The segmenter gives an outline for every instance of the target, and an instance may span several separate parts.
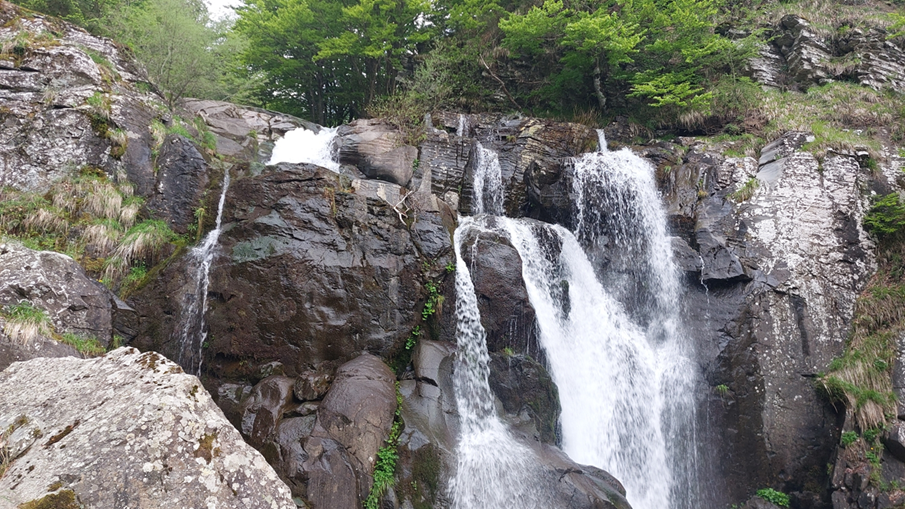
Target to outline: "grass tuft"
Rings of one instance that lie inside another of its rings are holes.
[[[30,301],[22,300],[16,304],[5,307],[2,313],[6,319],[4,327],[4,332],[14,341],[24,345],[28,344],[40,335],[51,335],[50,321],[46,312],[42,309],[35,307]]]

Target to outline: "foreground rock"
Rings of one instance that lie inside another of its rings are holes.
[[[56,501],[69,500],[87,507],[140,507],[295,508],[288,490],[262,456],[247,445],[212,401],[196,377],[183,374],[181,368],[152,351],[142,354],[131,348],[122,348],[96,360],[46,359],[14,364],[0,375],[0,427],[15,430],[7,437],[12,463],[0,483],[0,506],[11,508],[33,500]]]

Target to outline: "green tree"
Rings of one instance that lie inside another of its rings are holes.
[[[160,92],[170,108],[174,108],[179,99],[186,96],[209,97],[218,89],[224,54],[217,54],[223,40],[211,25],[205,5],[201,0],[146,0],[142,2],[123,6],[108,17],[108,29],[111,35],[130,46],[140,61],[146,66],[150,79],[160,88]]]
[[[583,93],[576,94],[576,89],[592,91],[598,107],[603,109],[607,102],[607,94],[641,98],[651,107],[705,108],[712,97],[707,87],[711,72],[715,74],[731,60],[744,58],[733,42],[714,32],[714,20],[720,0],[612,0],[594,4],[574,3],[571,7],[558,0],[546,0],[543,5],[533,7],[523,13],[514,13],[498,23],[505,36],[501,43],[515,55],[546,60],[549,68],[555,69],[536,95],[550,102],[567,100],[571,97],[586,97]]]

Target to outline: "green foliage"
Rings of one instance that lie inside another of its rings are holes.
[[[874,443],[876,439],[877,439],[881,432],[880,428],[870,428],[863,431],[862,435],[866,442],[870,443]]]
[[[403,68],[402,57],[410,54],[429,37],[428,27],[417,20],[430,8],[424,0],[375,0],[307,2],[303,0],[250,0],[237,10],[239,16],[235,30],[249,41],[240,55],[242,64],[236,71],[247,76],[262,76],[261,86],[252,94],[268,107],[307,117],[321,124],[334,124],[360,116],[378,95],[393,94],[396,90],[397,77]]]
[[[399,382],[395,383],[397,405],[390,433],[383,446],[378,450],[374,470],[372,487],[364,504],[365,509],[378,509],[380,497],[386,492],[388,488],[395,484],[395,470],[398,457],[397,449],[400,436],[404,426],[401,416],[402,397],[399,388]]]
[[[417,342],[418,337],[422,334],[422,332],[419,325],[413,328],[409,337],[406,341],[405,346],[406,350],[410,350],[414,347]]]
[[[786,494],[771,488],[764,488],[756,491],[757,496],[771,503],[781,507],[789,507],[789,496]]]
[[[729,387],[725,384],[719,384],[714,388],[717,393],[721,396],[723,396],[727,395],[729,391]]]
[[[103,355],[106,351],[105,349],[95,337],[78,335],[73,333],[64,333],[59,338],[59,342],[72,346],[80,353],[86,356],[96,356]]]
[[[858,438],[858,434],[853,431],[847,431],[841,434],[841,442],[844,447],[847,447],[853,444]]]
[[[108,34],[129,45],[139,60],[143,62],[152,81],[160,87],[160,94],[172,111],[181,98],[186,96],[205,97],[217,95],[224,62],[229,61],[230,55],[224,49],[224,37],[210,21],[205,5],[199,0],[147,0],[140,2],[127,2],[110,12],[105,22]]]
[[[422,318],[426,321],[431,316],[436,313],[440,302],[439,289],[435,282],[429,281],[425,284],[425,287],[428,292],[428,298],[422,311]]]
[[[579,86],[595,95],[600,109],[604,108],[614,88],[628,85],[630,90],[620,89],[626,96],[644,99],[647,105],[656,108],[670,107],[673,111],[692,110],[708,111],[713,96],[707,78],[708,74],[738,67],[755,50],[752,44],[737,44],[716,33],[714,19],[722,2],[718,0],[683,0],[673,1],[651,0],[611,0],[602,4],[568,4],[553,0],[546,0],[543,5],[533,7],[523,14],[514,13],[498,23],[505,36],[501,44],[516,55],[542,60],[555,72],[536,96],[563,101]]]
[[[905,206],[897,193],[891,193],[875,200],[870,210],[866,215],[864,219],[865,227],[872,233],[881,238],[892,236],[900,232],[905,223]]]
[[[49,324],[49,318],[46,311],[35,306],[29,300],[22,300],[15,304],[5,307],[3,311],[4,316],[9,320],[39,324]]]

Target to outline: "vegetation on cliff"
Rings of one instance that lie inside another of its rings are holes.
[[[877,199],[864,221],[867,229],[878,237],[878,270],[856,303],[852,332],[844,354],[832,362],[827,372],[821,379],[823,386],[833,400],[842,402],[853,414],[860,430],[865,431],[884,427],[889,419],[894,419],[896,414],[896,397],[893,392],[892,371],[897,353],[897,340],[905,330],[905,208],[896,192]]]

